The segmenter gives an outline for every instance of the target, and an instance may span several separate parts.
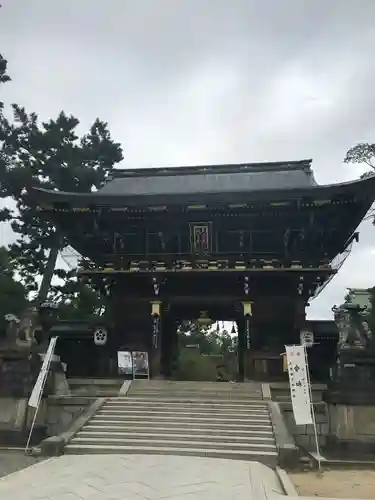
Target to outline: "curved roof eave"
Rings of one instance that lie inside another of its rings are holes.
[[[87,193],[80,193],[49,190],[42,188],[32,188],[29,192],[32,201],[36,203],[68,203],[74,206],[101,205],[128,206],[143,206],[157,203],[168,204],[195,203],[199,202],[207,204],[211,202],[216,203],[225,202],[232,203],[268,200],[280,200],[288,198],[317,197],[324,199],[331,196],[351,193],[356,194],[371,195],[375,201],[375,175],[361,179],[334,184],[316,185],[309,187],[282,189],[269,189],[248,191],[192,193],[181,195],[168,194],[148,195],[136,195],[128,196],[121,194],[107,194],[99,191]]]

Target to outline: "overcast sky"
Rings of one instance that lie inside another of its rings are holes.
[[[364,170],[342,163],[346,150],[359,141],[375,142],[375,57],[375,0],[27,0],[1,0],[0,21],[0,50],[8,60],[13,82],[2,89],[2,101],[21,103],[44,119],[54,118],[62,109],[77,116],[81,120],[83,132],[97,116],[108,121],[114,138],[122,142],[125,156],[123,167],[141,167],[157,165],[182,165],[311,159],[318,183],[337,182],[357,178]],[[308,309],[310,318],[330,318],[332,305],[342,301],[346,287],[367,287],[375,285],[375,228],[366,222],[361,229],[360,241],[338,275]],[[2,226],[0,244],[9,243],[10,229]]]

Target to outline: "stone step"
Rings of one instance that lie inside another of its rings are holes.
[[[99,378],[91,377],[76,378],[72,377],[74,378],[68,378],[67,380],[69,385],[86,385],[93,386],[91,385],[102,386],[116,386],[120,387],[123,383],[123,379],[113,378],[112,379],[106,378]]]
[[[186,391],[213,392],[233,392],[250,393],[261,394],[262,390],[260,386],[255,387],[246,385],[226,384],[211,383],[206,385],[182,383],[178,384],[169,384],[165,382],[157,385],[153,384],[148,381],[142,381],[141,383],[137,381],[133,381],[130,387],[134,390],[143,391]]]
[[[93,390],[82,391],[76,390],[70,391],[71,395],[71,396],[82,397],[91,397],[95,398],[102,397],[106,398],[111,397],[115,397],[118,395],[118,391],[112,391],[104,390],[102,391],[93,389]]]
[[[252,416],[251,419],[247,418],[232,417],[229,419],[225,416],[218,415],[214,417],[206,414],[191,414],[179,415],[172,412],[169,413],[165,412],[155,412],[150,415],[153,421],[162,421],[169,420],[167,421],[191,422],[211,422],[216,423],[229,422],[233,424],[247,424],[251,420],[251,423],[270,423],[271,421],[269,415]],[[148,414],[137,412],[107,411],[99,410],[96,415],[102,418],[113,419],[113,418],[131,420],[136,420],[138,421],[144,418]]]
[[[232,405],[244,405],[255,406],[259,405],[262,406],[266,406],[267,404],[261,400],[247,399],[236,398],[228,399],[197,397],[189,397],[173,396],[163,395],[158,397],[154,396],[135,396],[129,394],[128,396],[122,397],[120,396],[116,397],[112,397],[111,400],[117,400],[121,401],[126,399],[126,401],[134,401],[168,403],[172,402],[177,403],[194,403],[199,404]]]
[[[259,400],[262,400],[262,394],[252,393],[228,391],[196,391],[178,390],[174,391],[146,390],[135,390],[131,388],[128,393],[131,396],[137,396],[148,397],[146,396],[162,397],[167,395],[170,396],[172,395],[182,397],[193,397],[206,399],[217,398],[227,399],[236,398]]]
[[[197,447],[209,449],[215,448],[235,450],[250,450],[254,451],[259,450],[273,451],[275,447],[274,444],[255,442],[226,442],[222,440],[220,443],[207,440],[188,440],[180,437],[180,439],[170,440],[157,439],[153,440],[139,438],[111,437],[113,436],[95,437],[82,437],[78,435],[72,441],[73,444],[83,444],[94,445],[101,444],[119,446],[123,445],[128,446],[134,444],[138,446],[145,446],[158,448],[167,446],[183,448],[197,448]]]
[[[204,406],[204,405],[213,406],[241,406],[268,407],[267,401],[246,399],[245,400],[237,399],[227,400],[229,399],[220,400],[220,399],[198,398],[189,399],[183,398],[179,399],[174,397],[163,396],[159,398],[153,397],[144,397],[140,396],[138,397],[130,395],[117,395],[108,399],[108,403],[124,403],[131,402],[135,404],[147,402],[154,402],[160,404],[166,404],[173,401],[176,404],[184,404],[189,403]]]
[[[167,435],[172,434],[179,435],[182,433],[188,433],[191,435],[200,436],[223,435],[232,438],[243,437],[245,438],[250,437],[258,439],[274,439],[273,434],[272,426],[257,426],[253,429],[235,428],[233,429],[221,426],[214,427],[206,425],[191,425],[183,426],[178,424],[158,427],[154,428],[150,425],[146,425],[136,422],[132,424],[121,422],[114,424],[109,424],[106,420],[103,424],[95,420],[95,423],[89,423],[84,427],[84,431],[93,432],[124,432],[137,433],[140,435],[148,434],[154,432],[158,435]]]
[[[230,411],[229,409],[221,411],[218,409],[213,409],[204,408],[204,409],[188,407],[182,408],[176,408],[172,405],[164,408],[158,408],[153,406],[153,405],[141,407],[134,407],[130,405],[122,406],[111,406],[104,404],[98,413],[123,414],[130,414],[128,415],[138,414],[142,415],[147,412],[152,412],[153,415],[180,415],[203,416],[212,416],[216,418],[234,418],[238,417],[257,418],[261,418],[270,416],[268,410],[258,409],[250,409],[241,411],[235,410]]]
[[[135,408],[150,408],[157,409],[172,408],[177,411],[184,410],[188,408],[211,412],[216,411],[224,412],[228,411],[233,412],[251,412],[255,411],[260,412],[268,412],[268,405],[256,405],[252,404],[248,405],[232,405],[230,404],[224,405],[212,403],[186,402],[172,402],[174,401],[164,402],[141,400],[135,401],[130,398],[128,400],[118,401],[115,398],[105,402],[105,407],[109,408],[126,408],[130,407]]]
[[[258,399],[263,393],[255,391],[237,390],[219,390],[214,388],[203,390],[196,389],[192,388],[143,388],[141,389],[130,386],[129,393],[134,393],[145,394],[149,393],[156,394],[187,394],[191,393],[205,395],[215,394],[216,395],[221,395],[221,394],[226,396],[231,395],[239,395],[247,397],[250,396],[254,396],[255,399]]]
[[[205,431],[210,431],[214,432],[219,430],[223,432],[232,431],[244,432],[249,431],[256,432],[261,431],[273,433],[273,428],[271,423],[266,421],[258,422],[248,422],[240,424],[231,422],[227,423],[225,422],[221,423],[215,422],[212,423],[208,420],[203,421],[186,419],[186,420],[161,419],[155,420],[148,416],[143,419],[123,419],[107,418],[100,416],[92,418],[89,422],[90,425],[96,425],[116,427],[126,426],[128,428],[136,428],[137,426],[148,427],[150,430],[158,432],[162,429],[168,428],[174,432],[178,429],[184,428],[187,433],[189,429],[195,429],[200,428]]]
[[[159,380],[149,380],[145,379],[143,380],[134,380],[131,385],[135,388],[154,388],[171,389],[176,388],[180,389],[185,388],[194,388],[203,391],[208,389],[229,390],[241,390],[261,392],[261,384],[252,382],[227,382],[227,383],[211,381],[181,381]]]
[[[272,426],[269,422],[259,421],[247,421],[241,424],[229,422],[213,422],[212,419],[207,419],[203,421],[199,419],[195,420],[191,420],[187,419],[175,421],[172,419],[162,419],[154,420],[151,415],[146,415],[141,419],[122,419],[118,417],[111,417],[95,416],[88,422],[93,425],[109,425],[113,426],[134,425],[141,424],[150,428],[164,428],[166,425],[170,428],[185,426],[189,428],[198,426],[203,429],[212,429],[219,428],[225,430],[242,430],[244,431],[271,430]]]
[[[149,395],[145,396],[137,395],[136,398],[139,400],[150,402],[182,402],[180,403],[189,402],[215,404],[220,403],[230,405],[230,404],[243,405],[253,405],[257,403],[262,403],[262,401],[258,400],[242,398],[240,399],[236,397],[230,398],[220,397],[213,397],[215,396],[208,397],[193,395],[170,394],[168,395]],[[133,400],[135,397],[134,395],[129,395],[129,400]],[[111,394],[107,396],[116,397],[117,395],[115,394]]]
[[[277,464],[277,455],[276,451],[262,451],[219,449],[206,449],[201,447],[193,448],[169,447],[164,447],[155,448],[150,446],[126,445],[111,446],[107,445],[99,445],[69,444],[65,449],[65,453],[70,454],[151,454],[188,456],[207,457],[229,459],[236,459],[241,460],[258,461],[274,468]]]
[[[265,435],[261,436],[253,434],[243,435],[230,435],[218,432],[214,433],[191,433],[190,430],[176,433],[162,432],[163,433],[147,431],[140,433],[138,429],[120,430],[106,429],[91,429],[85,426],[85,430],[79,432],[75,437],[83,438],[98,439],[102,438],[111,440],[112,438],[121,439],[160,441],[168,441],[181,440],[193,442],[194,440],[223,443],[259,443],[273,447],[275,446],[275,441],[273,437],[269,435]]]
[[[211,394],[203,395],[199,393],[183,393],[179,392],[173,393],[149,393],[145,394],[139,393],[130,393],[129,391],[128,396],[130,398],[157,399],[160,400],[170,399],[179,400],[191,400],[213,402],[221,401],[226,402],[236,402],[240,401],[244,403],[249,402],[260,402],[263,400],[261,398],[257,398],[253,396],[240,395],[236,394]],[[110,395],[117,396],[115,395],[119,395],[114,393]]]
[[[269,413],[268,410],[258,409],[252,409],[237,411],[239,410],[231,410],[220,411],[220,409],[198,408],[187,406],[177,408],[172,405],[164,407],[160,407],[152,405],[144,406],[138,406],[134,407],[130,405],[126,407],[122,406],[113,406],[104,404],[100,411],[107,413],[120,413],[133,414],[137,413],[141,415],[145,413],[151,413],[155,415],[167,415],[171,414],[176,415],[189,415],[193,416],[197,415],[225,418],[239,417],[240,418],[257,418],[268,417]]]

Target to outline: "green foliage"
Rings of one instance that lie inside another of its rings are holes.
[[[0,53],[0,88],[1,90],[1,85],[6,83],[10,81],[10,77],[7,74],[7,62]],[[0,178],[6,167],[6,163],[7,159],[5,154],[2,152],[2,148],[0,147]],[[10,211],[6,208],[2,208],[0,211],[0,222],[3,222],[9,219]],[[3,109],[4,111],[4,104],[0,99],[0,131],[2,130],[3,124],[5,119],[4,118]],[[0,145],[2,141],[2,136],[0,132]],[[0,192],[0,198],[2,193]]]
[[[8,74],[7,73],[7,60],[3,57],[1,53],[0,54],[0,85],[8,82],[11,80]],[[0,101],[0,114],[3,109],[4,105],[4,103]]]
[[[190,348],[183,348],[180,352],[177,370],[175,376],[178,380],[210,381],[216,381],[217,369],[216,367],[217,359],[213,359],[209,356],[205,356],[201,355],[198,349]]]
[[[176,367],[175,378],[182,380],[216,380],[218,372],[218,366],[226,379],[235,379],[237,372],[237,359],[236,355],[237,347],[237,338],[232,336],[225,330],[218,330],[214,327],[204,327],[198,328],[193,322],[187,322],[179,328],[179,340],[180,352]],[[197,346],[196,348],[187,346]]]
[[[363,179],[375,175],[375,144],[363,143],[359,143],[348,151],[344,160],[347,163],[363,163],[370,167],[370,170],[361,175],[361,179]],[[375,225],[375,210],[373,205],[366,217],[366,219],[372,219],[373,224]]]
[[[373,170],[375,170],[375,144],[359,143],[348,151],[344,160],[347,163],[364,163],[369,166]]]
[[[12,217],[12,228],[18,237],[16,242],[9,247],[13,256],[17,258],[20,275],[30,290],[35,290],[35,277],[42,274],[47,266],[49,251],[54,248],[62,249],[67,243],[56,231],[53,224],[40,216],[28,199],[28,189],[35,186],[66,191],[81,192],[88,192],[101,186],[107,174],[122,157],[120,145],[112,141],[106,123],[96,120],[88,133],[80,139],[75,132],[79,122],[74,116],[66,116],[62,111],[55,121],[38,123],[36,114],[28,115],[23,108],[13,104],[13,121],[11,125],[2,128],[3,138],[2,149],[7,157],[5,168],[1,174],[0,191],[5,196],[10,196],[16,201],[18,214]]]
[[[0,83],[5,83],[10,81],[11,80],[8,74],[7,73],[7,62],[2,55],[1,53],[0,55]]]
[[[10,197],[17,202],[16,212],[3,211],[0,220],[10,220],[17,239],[10,247],[10,251],[17,264],[17,270],[28,291],[36,291],[38,287],[36,280],[36,276],[45,275],[39,291],[40,299],[45,300],[53,276],[63,272],[55,269],[58,252],[67,245],[67,241],[58,233],[52,223],[42,218],[30,200],[29,191],[31,187],[39,187],[56,190],[76,192],[89,192],[102,186],[108,174],[123,158],[122,149],[119,143],[113,141],[106,122],[96,119],[86,134],[80,137],[77,131],[79,119],[62,111],[55,120],[40,121],[36,113],[28,113],[22,106],[12,104],[13,115],[10,120],[2,114],[0,118],[0,197]],[[0,58],[0,84],[8,81],[6,74],[6,61]],[[64,276],[67,280],[67,290],[73,287],[70,276]]]
[[[8,314],[12,314],[19,316],[25,308],[27,304],[26,291],[23,285],[19,282],[15,280],[14,273],[14,263],[11,258],[7,249],[3,247],[0,247],[0,336],[4,335],[6,326],[5,315]]]
[[[78,321],[88,321],[92,320],[100,314],[103,310],[103,299],[97,292],[85,285],[80,281],[68,280],[63,285],[53,287],[56,293],[60,293],[60,305],[59,318],[63,320]]]
[[[375,287],[374,287],[369,290],[370,294],[370,298],[371,308],[370,312],[367,315],[367,320],[370,330],[371,330],[374,337],[375,339]]]
[[[232,337],[226,330],[220,330],[218,331],[214,328],[205,327],[203,328],[199,328],[193,323],[189,322],[183,327],[179,329],[180,341],[180,346],[185,347],[191,345],[195,345],[199,346],[199,349],[202,354],[208,354],[225,355],[236,351],[236,337]]]

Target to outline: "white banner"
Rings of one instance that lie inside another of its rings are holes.
[[[50,364],[54,351],[57,339],[57,337],[53,337],[50,341],[47,352],[44,357],[42,366],[37,379],[30,397],[28,403],[29,406],[36,408],[38,407],[39,402],[45,383],[47,377]]]
[[[302,425],[313,424],[312,410],[310,396],[310,391],[307,371],[307,367],[304,346],[300,346],[286,346],[286,353],[288,370],[292,404],[295,421],[297,425]]]

